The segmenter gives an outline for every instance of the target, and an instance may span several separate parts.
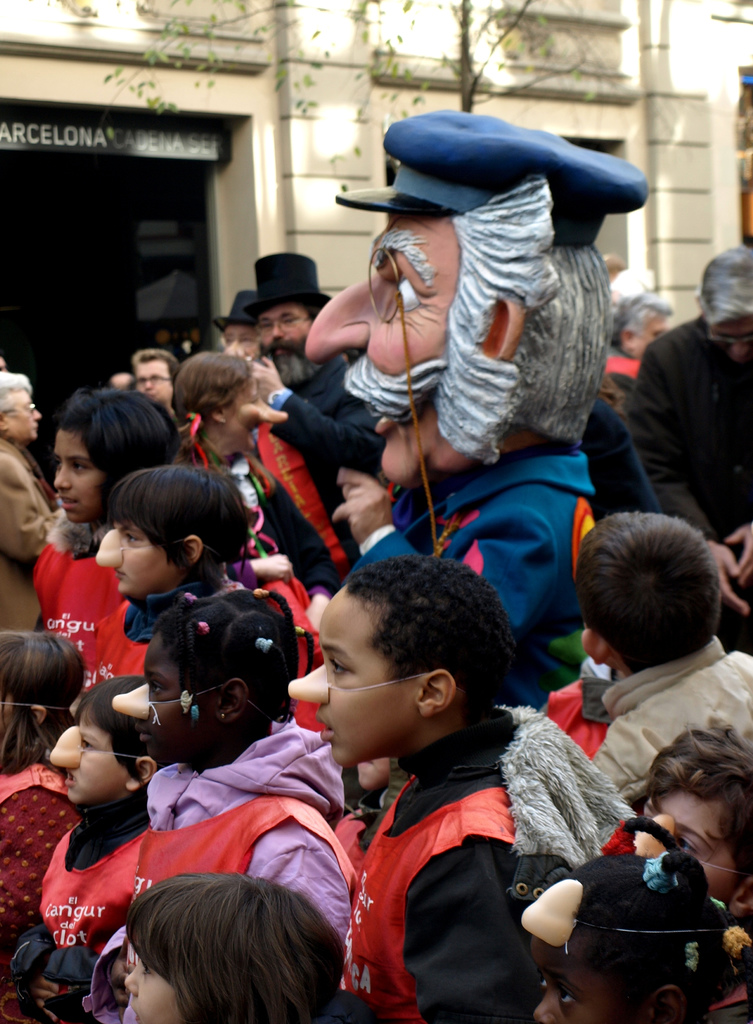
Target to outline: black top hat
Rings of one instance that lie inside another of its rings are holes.
[[[282,302],[294,302],[322,308],[331,298],[319,291],[316,263],[309,257],[293,253],[280,253],[267,256],[258,260],[255,265],[258,293],[256,301],[251,301],[245,305],[246,313],[255,318],[267,309]]]
[[[226,316],[221,316],[214,319],[213,323],[223,332],[229,323],[233,323],[255,325],[257,319],[246,312],[246,307],[257,299],[257,292],[254,290],[241,290],[235,297],[230,313]]]

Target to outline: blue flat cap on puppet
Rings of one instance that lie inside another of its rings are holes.
[[[393,124],[384,138],[384,149],[401,163],[393,187],[338,194],[337,203],[362,209],[427,216],[444,216],[473,210],[532,174],[546,176],[553,199],[552,219],[555,232],[554,244],[577,245],[593,243],[606,213],[627,213],[644,205],[649,191],[643,172],[622,159],[574,145],[551,133],[517,127],[494,117],[454,111],[441,111],[418,115]]]

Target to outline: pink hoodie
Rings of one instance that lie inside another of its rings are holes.
[[[293,721],[284,724],[272,723],[270,735],[254,743],[232,763],[198,773],[186,765],[174,764],[157,772],[148,786],[148,806],[151,828],[170,830],[192,825],[232,809],[263,794],[293,797],[318,810],[333,828],[343,813],[343,789],[340,769],[334,762],[329,744],[323,742],[317,733],[302,728]],[[313,900],[344,941],[350,919],[350,898],[347,884],[331,847],[293,821],[277,827],[257,840],[248,874],[267,879],[300,892]],[[119,940],[114,936],[98,962],[92,982],[92,1007],[97,1020],[114,1022],[118,1020],[109,983],[109,969],[114,952],[122,943],[122,933]],[[136,1020],[129,1007],[124,1021]]]

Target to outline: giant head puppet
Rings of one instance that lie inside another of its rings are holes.
[[[542,440],[565,442],[579,441],[602,376],[611,317],[608,275],[593,242],[605,215],[640,208],[648,194],[643,174],[625,161],[575,146],[545,132],[520,129],[492,117],[446,111],[416,116],[392,125],[384,139],[385,150],[401,163],[393,188],[337,195],[339,204],[388,213],[388,225],[372,246],[370,281],[350,288],[326,306],[317,318],[308,339],[307,354],[319,362],[347,348],[363,348],[367,355],[351,369],[346,386],[381,416],[386,445],[383,465],[388,478],[409,486],[417,482],[417,451],[412,429],[402,319],[395,301],[396,286],[402,296],[410,376],[429,475],[435,478],[498,459],[501,449]]]

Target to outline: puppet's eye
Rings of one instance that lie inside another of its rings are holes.
[[[408,312],[417,308],[421,303],[408,279],[403,277],[400,282],[398,287],[402,297],[405,311]]]

